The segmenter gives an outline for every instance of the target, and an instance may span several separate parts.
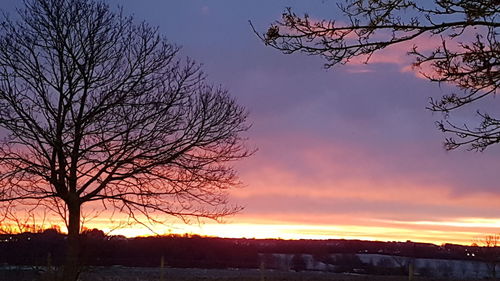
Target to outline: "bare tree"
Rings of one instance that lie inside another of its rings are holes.
[[[272,24],[264,35],[254,31],[266,44],[287,54],[299,52],[323,57],[326,61],[326,67],[347,63],[355,57],[364,57],[367,63],[371,56],[385,48],[396,44],[413,43],[413,48],[409,48],[408,53],[415,57],[414,66],[427,78],[432,81],[449,83],[458,87],[457,91],[443,96],[439,100],[431,99],[429,109],[435,111],[444,113],[444,120],[437,123],[439,129],[456,137],[446,138],[445,148],[449,150],[464,146],[472,150],[484,150],[490,145],[500,142],[500,119],[482,111],[477,112],[482,121],[474,125],[454,123],[449,117],[449,112],[483,98],[497,94],[500,77],[500,45],[497,40],[498,35],[500,2],[496,0],[467,1],[463,0],[434,0],[433,5],[424,1],[400,0],[346,0],[344,4],[338,5],[346,20],[317,20],[306,14],[302,16],[297,14],[290,8],[286,9],[281,19]],[[436,44],[427,52],[425,47],[431,43],[430,37],[437,38],[440,43]]]
[[[483,259],[486,264],[488,270],[491,278],[496,279],[497,277],[496,269],[498,264],[500,263],[500,234],[493,234],[491,235],[487,235],[482,238],[476,240],[478,245],[482,246],[479,254],[481,259]]]
[[[29,205],[38,208],[45,207],[60,214],[68,221],[68,251],[63,274],[64,280],[75,280],[78,275],[77,269],[82,208],[87,202],[100,201],[104,208],[114,208],[138,220],[142,218],[153,220],[164,214],[186,219],[193,217],[206,217],[214,219],[237,212],[240,208],[227,203],[227,190],[239,183],[231,162],[249,156],[242,134],[248,129],[246,112],[224,89],[207,84],[199,66],[191,60],[178,60],[179,48],[169,43],[159,35],[157,29],[144,23],[135,24],[132,18],[113,12],[105,3],[89,0],[26,0],[24,9],[19,10],[17,20],[6,18],[1,26],[0,43],[0,125],[3,136],[0,147],[0,201],[7,212],[17,205]]]

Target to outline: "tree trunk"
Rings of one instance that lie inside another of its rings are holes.
[[[79,271],[79,267],[80,233],[80,203],[68,203],[68,217],[69,215],[68,227],[67,248],[65,264],[63,270],[63,281],[75,281],[78,279]]]

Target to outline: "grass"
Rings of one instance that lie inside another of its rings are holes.
[[[309,271],[307,272],[260,271],[255,269],[232,269],[227,270],[213,269],[182,269],[168,268],[163,271],[163,280],[160,280],[160,269],[156,268],[100,268],[82,275],[85,279],[81,281],[175,281],[271,281],[407,281],[409,277],[403,276],[361,275]],[[413,281],[442,281],[447,279],[414,277]]]
[[[115,267],[97,267],[86,270],[81,276],[80,281],[407,281],[409,277],[403,276],[361,275],[309,271],[307,272],[296,272],[274,271],[268,270],[262,271],[255,269],[187,269],[165,268],[163,272],[158,268],[137,268]],[[22,280],[31,281],[52,281],[47,275],[37,274],[31,271],[0,271],[0,281]],[[414,277],[413,281],[443,281],[448,279]]]

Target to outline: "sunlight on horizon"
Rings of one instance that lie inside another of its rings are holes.
[[[480,240],[486,236],[500,232],[500,218],[489,218],[473,217],[451,218],[447,220],[407,220],[371,218],[367,215],[356,218],[341,215],[334,217],[314,216],[314,222],[309,215],[294,214],[290,220],[284,220],[272,216],[256,217],[245,213],[231,218],[231,221],[224,223],[218,223],[203,220],[198,223],[185,224],[179,221],[167,221],[163,223],[146,226],[135,223],[130,223],[122,216],[110,218],[106,218],[106,215],[88,220],[84,223],[83,229],[99,229],[108,235],[122,235],[126,237],[166,235],[197,235],[211,237],[259,239],[284,239],[288,240],[311,239],[353,239],[379,241],[408,241],[439,244],[449,243],[469,245]],[[22,231],[35,232],[55,226],[65,233],[66,227],[58,217],[51,217],[36,228],[26,228]],[[9,224],[5,222],[0,225],[4,231],[19,232],[19,228],[13,223]],[[332,221],[336,224],[327,223]]]
[[[477,225],[485,226],[484,219],[474,220],[471,218],[458,222],[393,222],[392,226],[333,225],[318,225],[284,224],[238,223],[228,224],[208,224],[192,225],[174,224],[155,227],[155,233],[145,227],[130,227],[120,228],[112,231],[108,228],[101,229],[113,235],[122,235],[127,237],[161,235],[197,235],[210,237],[233,238],[262,239],[283,239],[288,240],[311,239],[349,239],[380,241],[397,241],[404,242],[410,240],[415,242],[430,243],[440,245],[446,243],[469,245],[488,234],[500,232],[498,225],[494,223],[498,220],[492,220],[485,231],[481,232]],[[459,225],[460,228],[451,230],[446,227]],[[444,226],[441,228],[432,228],[436,226]],[[421,226],[430,226],[425,229]],[[100,228],[98,224],[95,228]]]

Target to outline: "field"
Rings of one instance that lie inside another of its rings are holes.
[[[137,268],[115,267],[96,267],[87,269],[81,276],[80,281],[199,281],[286,281],[393,281],[406,281],[409,277],[401,276],[379,276],[369,275],[341,274],[311,271],[305,272],[291,272],[249,269],[229,269],[225,270],[217,269],[187,269],[165,268],[163,271],[158,268]],[[13,280],[26,281],[49,281],[54,280],[45,274],[28,269],[14,269],[5,270],[0,270],[0,281],[9,281]],[[439,281],[447,279],[438,279],[415,277],[414,281]]]

